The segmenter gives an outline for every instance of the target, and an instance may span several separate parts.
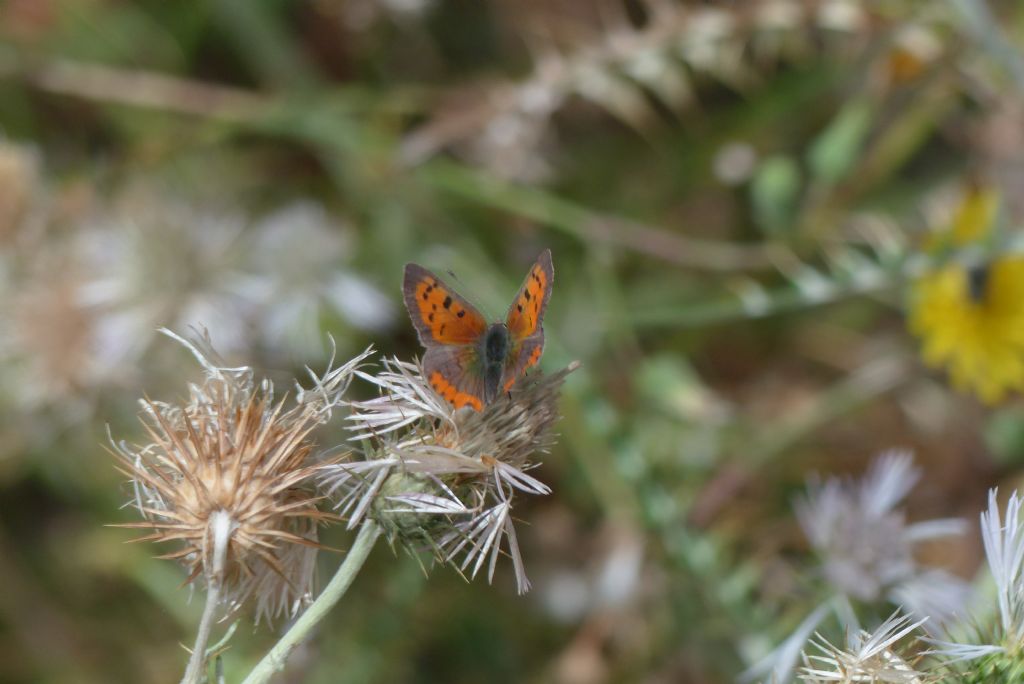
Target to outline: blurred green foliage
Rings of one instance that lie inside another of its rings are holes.
[[[916,447],[927,481],[909,507],[915,516],[975,516],[987,487],[1020,471],[1021,415],[1013,406],[992,415],[920,365],[902,323],[903,266],[929,232],[948,223],[950,198],[976,179],[1021,198],[1019,166],[1006,154],[1022,116],[1014,71],[1024,14],[1015,3],[992,3],[1010,51],[993,53],[947,3],[490,1],[426,0],[119,2],[112,0],[7,0],[0,4],[0,313],[0,646],[0,680],[11,682],[174,682],[201,610],[179,569],[105,524],[131,520],[127,488],[104,447],[108,434],[140,435],[136,398],[179,399],[199,373],[188,354],[151,334],[156,327],[206,326],[231,363],[252,365],[284,387],[307,366],[322,368],[330,333],[344,355],[369,345],[406,359],[420,352],[400,304],[401,267],[409,260],[458,275],[458,288],[497,319],[531,260],[546,246],[553,251],[557,281],[547,317],[544,368],[584,362],[566,386],[559,442],[538,473],[556,495],[517,511],[533,592],[518,597],[506,568],[490,586],[438,568],[426,578],[413,561],[381,549],[315,641],[295,656],[283,682],[726,681],[781,641],[816,604],[814,566],[790,507],[808,472],[859,472],[873,453],[891,445]],[[282,627],[242,623],[224,658],[226,681],[239,681]],[[946,567],[969,577],[979,561],[977,542],[967,537],[945,550]],[[341,424],[319,436],[325,447],[344,441]],[[335,525],[325,543],[342,548],[351,540]],[[338,554],[320,554],[322,577],[334,571]],[[1008,222],[1019,225],[1020,202],[1010,201]],[[268,227],[268,215],[305,206]]]

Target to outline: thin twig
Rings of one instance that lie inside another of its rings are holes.
[[[56,59],[34,62],[13,55],[2,55],[0,62],[0,76],[20,76],[33,86],[46,92],[89,100],[171,112],[231,122],[241,122],[255,119],[268,110],[273,100],[253,91],[222,85],[171,76],[151,71],[119,68],[64,59]]]
[[[904,287],[923,276],[953,265],[968,269],[989,264],[998,258],[1024,254],[1024,236],[1010,236],[998,249],[981,250],[971,247],[948,254],[933,254],[913,252],[903,255],[899,263],[872,265],[870,277],[840,279],[835,273],[826,272],[817,274],[821,280],[821,288],[801,287],[795,282],[773,290],[766,290],[754,281],[745,282],[734,297],[713,299],[709,301],[668,303],[648,307],[636,306],[629,311],[628,320],[635,326],[645,328],[699,328],[738,320],[762,318],[836,303],[857,297],[879,295]]]
[[[604,215],[537,188],[514,184],[453,162],[437,160],[420,168],[419,172],[428,183],[466,198],[523,216],[586,241],[613,245],[681,266],[700,270],[729,272],[772,269],[778,261],[781,247],[771,245],[744,245],[727,242],[697,239],[630,220]]]
[[[268,118],[288,107],[290,99],[285,95],[167,74],[155,71],[84,62],[65,58],[44,58],[26,55],[0,41],[0,78],[16,80],[43,92],[98,103],[136,107],[261,128],[265,126]],[[415,87],[403,87],[389,93],[384,102],[359,87],[347,86],[343,88],[322,89],[318,102],[333,114],[341,104],[347,110],[359,112],[369,108],[396,113],[420,113],[425,93]],[[298,106],[308,111],[308,101]]]
[[[768,245],[745,246],[722,241],[696,239],[631,220],[603,215],[538,189],[518,186],[456,164],[437,161],[422,170],[429,182],[468,198],[484,202],[533,219],[584,240],[613,245],[688,268],[729,272],[772,269],[779,247]],[[245,89],[170,76],[150,71],[119,68],[64,59],[54,59],[37,63],[15,54],[0,54],[0,76],[19,76],[36,88],[46,92],[93,101],[171,112],[233,123],[256,125],[282,101]]]

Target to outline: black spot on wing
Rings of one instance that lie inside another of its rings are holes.
[[[450,295],[445,297],[445,299],[443,303],[444,308],[448,309],[451,305],[452,301],[452,299]]]

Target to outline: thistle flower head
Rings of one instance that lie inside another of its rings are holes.
[[[1022,499],[1015,490],[1006,504],[1005,515],[1001,515],[996,488],[989,491],[988,509],[980,514],[981,533],[990,572],[994,581],[998,608],[998,624],[983,621],[966,627],[962,623],[948,640],[934,641],[934,653],[951,665],[966,661],[973,661],[973,670],[987,673],[993,677],[992,681],[1003,680],[995,675],[1015,672],[1019,676],[1024,670],[1024,661],[1020,657],[1024,650],[1024,557],[1024,521],[1021,517]]]
[[[1001,519],[996,489],[989,491],[989,503],[987,512],[981,513],[980,520],[983,541],[988,564],[996,585],[1001,628],[1004,638],[1016,646],[1024,645],[1024,571],[1024,522],[1021,518],[1022,500],[1016,491],[1012,493],[1006,507],[1005,520]]]
[[[133,503],[145,520],[125,525],[152,531],[138,541],[172,542],[176,547],[161,557],[180,560],[189,573],[188,582],[200,577],[221,587],[221,601],[232,611],[252,595],[256,598],[257,620],[295,612],[310,598],[318,525],[330,516],[317,509],[318,497],[308,482],[319,467],[309,461],[314,445],[310,433],[332,414],[364,354],[317,377],[310,391],[299,387],[289,409],[287,399],[276,400],[270,381],[256,382],[250,367],[227,368],[205,339],[188,341],[164,330],[189,349],[205,369],[204,382],[190,385],[188,401],[178,404],[143,400],[143,420],[150,443],[142,445],[114,444],[123,471],[131,478],[135,493]]]
[[[874,462],[862,480],[853,482],[831,478],[823,483],[810,483],[806,498],[796,504],[797,516],[808,540],[821,556],[824,577],[837,593],[867,602],[883,600],[906,604],[907,609],[915,615],[941,620],[959,609],[966,594],[966,584],[939,570],[921,568],[914,559],[914,548],[917,542],[962,533],[963,521],[947,519],[908,524],[899,505],[919,479],[921,473],[914,467],[909,453],[893,451],[883,454]],[[942,592],[927,591],[927,587],[942,587]]]
[[[349,263],[356,247],[354,231],[320,204],[306,200],[286,204],[255,221],[248,232],[243,269],[246,286],[243,295],[256,315],[252,319],[253,326],[269,347],[291,349],[306,356],[318,358],[323,352],[320,325],[325,316],[335,317],[358,329],[378,331],[388,326],[396,314],[393,302],[367,280],[353,271]]]
[[[298,358],[320,358],[324,353],[318,325],[326,315],[359,329],[380,330],[394,318],[395,306],[371,283],[348,266],[355,248],[354,233],[317,202],[297,201],[252,218],[232,205],[201,202],[140,182],[98,208],[81,224],[68,245],[83,276],[75,294],[80,305],[96,313],[101,349],[121,350],[123,358],[136,359],[151,346],[157,326],[185,327],[200,321],[209,326],[221,349],[236,352],[257,348],[286,351]]]
[[[449,563],[473,577],[486,565],[489,581],[504,547],[513,562],[519,592],[525,592],[529,587],[513,524],[512,504],[515,493],[546,495],[551,490],[528,472],[534,464],[529,458],[551,446],[551,427],[558,416],[556,404],[562,382],[578,363],[548,376],[535,376],[520,381],[511,392],[479,411],[453,409],[424,379],[420,365],[387,359],[377,376],[357,371],[358,376],[380,388],[380,397],[351,404],[352,439],[366,444],[365,459],[325,467],[320,476],[324,488],[353,528],[369,517],[381,525],[391,540],[414,550],[430,548],[440,561]]]
[[[90,388],[118,377],[125,364],[111,364],[111,355],[97,348],[95,330],[96,318],[77,302],[78,277],[63,259],[52,259],[47,254],[37,254],[37,261],[43,264],[42,273],[34,273],[12,285],[0,305],[0,311],[8,324],[0,332],[0,361],[5,365],[5,372],[0,380],[0,391],[23,407],[34,410],[43,407],[53,407],[71,414],[82,411],[82,397],[88,394]]]
[[[924,684],[924,674],[916,670],[897,648],[897,644],[924,624],[925,619],[915,621],[897,611],[878,627],[874,632],[860,631],[853,635],[845,648],[838,647],[819,636],[811,643],[818,653],[809,655],[805,652],[803,656],[804,667],[797,672],[800,679],[811,684],[869,682],[880,684]]]
[[[820,639],[815,645],[824,655],[811,657],[811,662],[827,662],[827,667],[811,668],[805,655],[804,680],[814,682],[916,682],[914,668],[904,670],[889,646],[927,622],[929,629],[945,627],[966,602],[970,585],[941,569],[920,567],[914,558],[914,547],[918,542],[961,533],[964,527],[962,520],[943,519],[907,524],[899,505],[921,477],[908,452],[890,451],[879,455],[861,480],[851,481],[834,478],[809,483],[807,496],[796,504],[796,514],[808,540],[821,557],[823,575],[834,595],[817,607],[780,646],[747,670],[743,678],[747,681],[770,672],[774,681],[789,681],[802,648],[830,611],[835,613],[841,622],[854,636],[845,652]],[[871,636],[862,634],[850,598],[870,603],[885,601],[903,606]]]

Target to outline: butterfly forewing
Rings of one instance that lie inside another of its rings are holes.
[[[531,268],[507,313],[506,324],[514,343],[522,340],[542,331],[542,319],[550,296],[553,279],[553,269],[550,250],[545,250]]]
[[[476,344],[487,327],[486,321],[475,307],[455,292],[433,273],[418,264],[406,264],[403,291],[405,303],[421,341],[427,349],[436,344]]]
[[[529,369],[538,363],[544,347],[543,318],[550,295],[553,282],[553,268],[550,250],[544,250],[530,269],[517,295],[508,311],[506,322],[510,335],[510,348],[509,357],[502,379],[502,388],[508,392],[519,377]]]

